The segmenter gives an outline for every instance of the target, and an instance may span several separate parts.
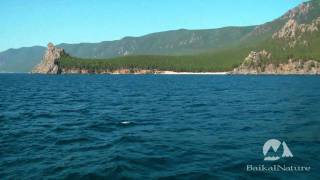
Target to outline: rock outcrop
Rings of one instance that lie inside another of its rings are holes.
[[[306,2],[308,3],[303,3],[298,6],[297,7],[290,10],[284,15],[282,17],[283,19],[287,19],[290,18],[288,19],[296,18],[300,16],[304,16],[307,15],[312,7],[310,3],[311,2]]]
[[[52,43],[48,43],[48,48],[44,55],[41,63],[35,67],[32,71],[32,73],[49,74],[59,74],[61,73],[61,69],[59,66],[59,60],[65,53],[63,49],[55,47]]]
[[[296,58],[300,57],[299,52],[295,53],[288,53],[288,50],[295,48],[297,52],[302,49],[308,52],[308,48],[312,49],[315,46],[317,46],[311,37],[315,37],[318,36],[320,29],[320,17],[317,11],[319,8],[319,2],[311,1],[309,2],[303,3],[299,6],[287,12],[277,23],[281,23],[281,27],[272,33],[273,46],[277,46],[284,53],[291,54],[287,57],[297,57],[295,58],[288,58],[286,62],[276,59],[268,52],[264,50],[259,52],[251,52],[245,59],[242,64],[231,72],[233,74],[320,74],[320,62],[313,59],[303,58]],[[254,32],[263,32],[259,25]],[[267,23],[261,27],[268,27],[268,23]],[[276,54],[280,52],[272,51]],[[297,54],[299,55],[290,55],[292,54]]]
[[[263,71],[263,62],[265,59],[269,59],[271,58],[271,54],[264,50],[260,52],[257,52],[251,51],[249,55],[247,56],[243,62],[238,68],[234,69],[233,73],[238,74],[255,74],[259,73]]]
[[[271,63],[271,58],[272,58],[271,54],[264,50],[263,51],[257,52],[251,52],[241,65],[239,67],[235,68],[231,74],[320,74],[320,64],[318,61],[312,60],[295,60],[289,59],[287,63],[277,64]]]

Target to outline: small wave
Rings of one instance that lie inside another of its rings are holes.
[[[129,143],[144,143],[145,141],[145,139],[144,138],[140,136],[130,135],[125,135],[120,137],[119,137],[113,141],[113,144],[114,146],[119,145],[125,145],[125,146]]]
[[[56,132],[61,132],[65,131],[72,130],[72,128],[66,127],[62,127],[58,126],[60,127],[56,127],[51,131]]]
[[[81,143],[88,142],[91,140],[87,138],[75,138],[73,139],[66,139],[60,140],[55,143],[57,145],[62,145],[76,143]]]
[[[252,130],[252,127],[246,126],[240,129],[240,130],[244,131],[248,131]]]
[[[207,104],[203,103],[196,103],[192,104],[188,107],[194,108],[203,107],[207,106]]]
[[[47,118],[48,119],[53,118],[56,116],[50,113],[37,113],[39,114],[35,114],[33,118]]]

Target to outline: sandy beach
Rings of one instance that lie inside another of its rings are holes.
[[[228,72],[180,72],[168,71],[164,71],[158,74],[173,75],[226,75],[230,73]]]

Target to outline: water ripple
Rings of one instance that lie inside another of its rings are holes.
[[[250,174],[244,170],[246,163],[263,163],[261,148],[266,139],[275,138],[286,140],[293,152],[295,158],[289,162],[310,165],[314,169],[319,169],[320,139],[319,132],[320,102],[320,79],[316,76],[203,76],[164,76],[146,75],[138,76],[126,75],[122,76],[80,75],[45,76],[37,75],[0,74],[0,179],[40,179],[44,177],[52,179],[219,179],[278,178],[284,179],[288,178],[287,174]],[[306,176],[296,176],[302,179],[308,178],[319,179],[318,171],[312,171]]]

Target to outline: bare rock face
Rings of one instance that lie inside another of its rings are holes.
[[[298,24],[296,20],[294,19],[289,19],[287,23],[277,32],[273,34],[272,38],[274,39],[287,40],[295,40],[293,39],[299,40],[303,34],[308,32],[311,33],[318,31],[319,31],[320,19],[320,17],[317,17],[319,18],[313,20],[310,24]]]
[[[313,7],[311,5],[309,1],[308,3],[304,3],[302,4],[298,7],[291,10],[285,14],[282,18],[282,19],[287,21],[283,27],[278,31],[273,34],[272,37],[274,39],[288,42],[288,48],[292,48],[299,44],[299,45],[308,46],[308,42],[305,40],[303,40],[303,35],[307,33],[311,33],[318,32],[320,28],[320,17],[315,17],[312,22],[304,24],[303,23],[299,23],[298,19],[302,17],[306,16]]]
[[[235,68],[231,74],[320,74],[320,64],[318,61],[312,60],[306,60],[308,61],[300,60],[295,60],[289,59],[287,63],[279,64],[274,64],[267,61],[272,59],[271,58],[271,54],[264,50],[263,51],[257,52],[251,52],[241,65],[239,67]]]
[[[275,33],[274,33],[272,37],[275,39],[291,39],[295,38],[298,30],[298,23],[293,19],[289,19],[289,21],[284,25],[280,31],[279,31]]]
[[[311,3],[304,3],[295,8],[288,11],[282,18],[289,19],[287,18],[293,19],[291,18],[296,18],[296,17],[305,15],[309,12],[312,7],[310,4]]]
[[[35,67],[32,71],[32,73],[49,74],[60,74],[61,72],[61,70],[58,63],[59,60],[65,53],[63,49],[55,47],[52,43],[48,43],[48,48],[43,57],[42,62]]]

